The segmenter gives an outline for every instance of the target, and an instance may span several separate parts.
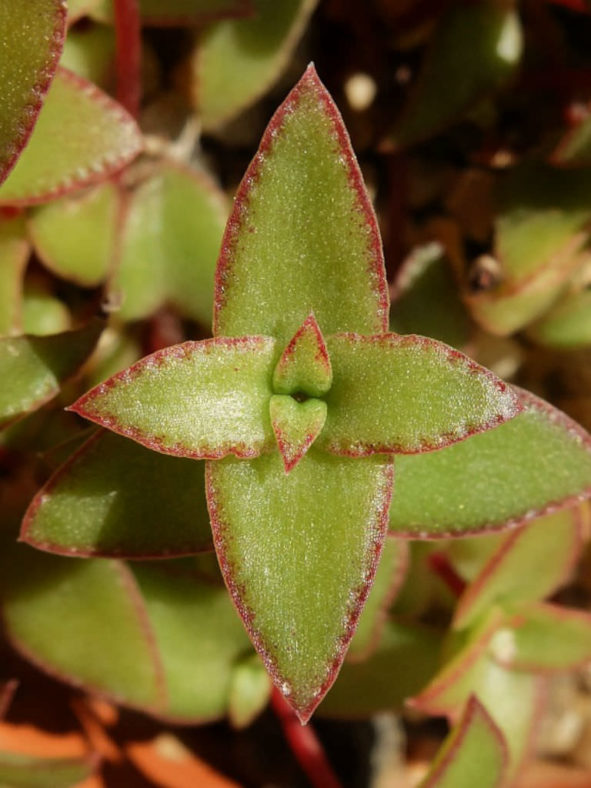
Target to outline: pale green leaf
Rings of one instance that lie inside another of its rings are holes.
[[[71,788],[80,784],[92,775],[96,767],[96,760],[88,758],[42,758],[14,752],[0,751],[0,784],[5,788]]]
[[[25,3],[3,0],[1,6],[3,46],[0,51],[0,82],[2,89],[0,96],[0,183],[4,180],[16,162],[32,131],[58,63],[64,40],[66,16],[66,3],[62,0],[29,0]]]
[[[213,548],[205,498],[203,464],[194,460],[163,456],[115,434],[99,431],[59,468],[33,499],[23,522],[21,538],[38,548],[68,555],[105,555],[137,558],[162,557],[195,553]]]
[[[19,334],[22,329],[22,292],[24,272],[30,251],[30,245],[26,237],[23,216],[18,216],[14,218],[0,218],[0,335]]]
[[[28,205],[47,201],[61,194],[104,179],[120,169],[140,152],[142,141],[136,124],[123,108],[89,82],[60,67],[53,81],[31,139],[10,175],[0,188],[0,205]],[[64,123],[64,118],[76,118],[76,123]]]
[[[198,342],[187,342],[156,352],[93,389],[78,400],[71,409],[88,419],[163,453],[196,458],[219,458],[231,452],[240,457],[252,457],[275,445],[268,412],[275,343],[270,337],[253,336],[230,339],[220,338]]]
[[[468,701],[461,719],[449,734],[438,753],[425,780],[421,782],[420,788],[474,788],[475,784],[483,788],[498,788],[502,783],[507,760],[507,746],[500,731],[484,707],[473,695]]]
[[[500,424],[514,416],[518,409],[515,394],[498,378],[456,350],[428,338],[387,334],[368,337],[344,334],[327,337],[327,345],[333,370],[333,384],[326,397],[328,408],[327,422],[319,440],[319,445],[331,452],[353,456],[376,452],[414,453],[439,448]]]
[[[227,20],[213,24],[200,36],[193,59],[192,67],[195,84],[195,100],[204,128],[212,129],[237,115],[240,111],[252,104],[275,83],[286,66],[318,0],[284,0],[280,3],[269,0],[253,0],[254,14],[247,19]]]
[[[277,338],[282,351],[312,311],[324,335],[345,330],[374,333],[387,329],[387,295],[380,241],[374,215],[344,127],[333,102],[311,66],[269,123],[258,152],[240,186],[224,238],[216,277],[215,334],[234,336],[259,332]]]
[[[270,699],[272,687],[269,676],[257,654],[251,654],[237,664],[234,668],[232,675],[229,699],[229,717],[233,727],[240,729],[248,726],[265,707]]]
[[[334,680],[375,572],[391,490],[390,459],[381,456],[361,459],[339,458],[318,452],[313,447],[287,476],[277,451],[247,462],[231,458],[207,463],[207,492],[216,548],[227,585],[255,645],[280,691],[305,722]]]
[[[527,410],[501,426],[436,452],[396,457],[396,492],[390,514],[391,530],[395,533],[436,536],[460,535],[488,529],[498,529],[509,524],[530,519],[553,507],[568,505],[591,495],[591,446],[589,436],[575,423],[555,408],[526,392],[520,392],[520,400]]]
[[[90,355],[103,328],[97,320],[84,328],[51,336],[40,337],[26,336],[0,339],[0,379],[11,384],[0,387],[0,426],[5,426],[52,399],[59,391],[60,383],[74,375]]]
[[[167,303],[174,305],[184,316],[194,319],[207,326],[211,324],[214,293],[214,273],[227,211],[224,197],[215,185],[200,172],[168,162],[160,164],[156,172],[138,186],[129,197],[118,245],[118,264],[109,288],[113,302],[119,304],[118,316],[126,321],[146,318]]]
[[[113,260],[116,223],[121,207],[119,189],[111,182],[107,181],[87,191],[58,199],[34,209],[29,218],[29,230],[37,253],[46,266],[57,275],[82,286],[95,287],[103,281]]]

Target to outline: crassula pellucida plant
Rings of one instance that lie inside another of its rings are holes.
[[[446,717],[454,727],[425,780],[428,787],[510,783],[529,757],[549,676],[576,669],[591,658],[590,614],[545,601],[569,581],[586,542],[591,471],[591,443],[582,429],[535,395],[507,386],[455,350],[428,339],[388,334],[388,305],[379,236],[342,123],[314,73],[309,71],[274,119],[235,202],[218,267],[213,339],[174,345],[138,363],[79,399],[73,409],[112,430],[96,429],[61,408],[150,350],[201,335],[211,320],[213,270],[227,208],[218,186],[193,165],[203,165],[194,122],[171,144],[139,132],[139,25],[199,25],[183,77],[206,138],[266,91],[287,63],[315,5],[329,19],[331,4],[304,0],[117,0],[71,0],[67,8],[57,0],[35,0],[34,6],[4,6],[11,23],[9,58],[0,61],[15,89],[2,96],[0,205],[0,372],[11,384],[0,391],[1,459],[12,475],[0,481],[4,522],[0,595],[6,640],[31,662],[65,681],[171,722],[201,723],[227,716],[236,728],[248,725],[269,701],[270,683],[228,598],[211,551],[213,533],[225,578],[249,633],[278,687],[271,704],[288,729],[294,719],[279,690],[305,721],[319,702],[318,717],[365,717],[411,705],[424,714]],[[441,243],[419,246],[432,230],[430,222],[408,242],[416,248],[393,278],[390,330],[435,336],[486,359],[486,332],[504,336],[527,328],[529,341],[575,347],[587,337],[588,177],[580,164],[586,135],[584,122],[542,165],[539,153],[523,165],[469,169],[447,201]],[[419,146],[471,114],[482,123],[478,102],[510,88],[524,48],[536,41],[512,2],[452,3],[430,25],[428,50],[399,118],[393,106],[384,148],[402,146],[403,154],[373,153],[385,166],[376,201],[385,225],[391,271],[397,268],[395,237],[404,238],[405,166],[413,184],[425,152]],[[43,769],[55,783],[94,770],[92,758],[62,764],[14,763],[0,740],[0,781],[13,782],[11,769]],[[100,302],[109,312],[109,326],[77,383],[67,382],[89,358],[105,322],[88,322]],[[448,539],[510,527],[516,529],[475,539]],[[439,183],[427,144],[430,190]],[[488,221],[470,208],[496,205]],[[172,317],[173,339],[155,335]],[[450,216],[462,225],[463,238],[449,230]],[[388,29],[404,40],[405,19]],[[321,60],[331,87],[341,84]],[[312,769],[315,785],[332,784]],[[10,56],[27,67],[10,72]],[[21,546],[12,537],[22,519]],[[263,110],[275,107],[281,87]],[[0,707],[11,693],[1,686]]]
[[[386,534],[394,482],[393,454],[416,454],[439,449],[500,425],[522,410],[516,394],[498,378],[457,351],[429,339],[387,333],[388,300],[381,246],[375,218],[338,111],[311,66],[272,120],[240,187],[226,231],[217,268],[213,339],[181,344],[156,352],[93,389],[74,404],[72,410],[151,449],[177,456],[206,460],[206,492],[215,544],[225,581],[253,641],[280,690],[305,723],[336,677],[373,579]]]

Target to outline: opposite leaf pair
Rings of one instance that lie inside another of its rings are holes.
[[[387,334],[387,288],[377,225],[340,116],[311,66],[274,117],[241,186],[226,230],[216,277],[214,339],[177,345],[148,357],[80,398],[73,410],[148,447],[177,456],[205,458],[207,497],[216,548],[225,580],[253,640],[274,679],[305,722],[336,676],[372,582],[387,528],[392,489],[393,453],[414,453],[443,447],[505,422],[521,410],[515,394],[496,377],[456,351],[431,340]]]

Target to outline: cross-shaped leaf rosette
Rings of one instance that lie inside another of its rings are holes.
[[[180,344],[152,354],[89,392],[71,407],[77,413],[155,450],[171,455],[206,459],[207,498],[216,549],[226,584],[253,642],[275,682],[305,723],[336,677],[373,580],[386,533],[393,486],[393,454],[435,450],[501,424],[521,410],[514,394],[501,380],[460,353],[431,339],[387,333],[388,297],[380,239],[374,215],[339,112],[311,66],[272,119],[238,192],[217,267],[213,339]]]

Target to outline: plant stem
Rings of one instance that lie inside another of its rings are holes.
[[[290,748],[299,764],[315,788],[343,788],[334,772],[315,733],[311,727],[302,725],[291,708],[277,689],[273,688],[271,699],[271,704],[275,713],[278,718]]]
[[[436,573],[452,592],[454,595],[459,597],[464,591],[466,584],[462,577],[456,572],[449,560],[448,556],[443,552],[435,552],[430,555],[428,560],[431,570]]]
[[[114,16],[116,36],[117,99],[128,111],[134,118],[138,118],[140,97],[140,58],[141,54],[139,0],[114,0]]]

